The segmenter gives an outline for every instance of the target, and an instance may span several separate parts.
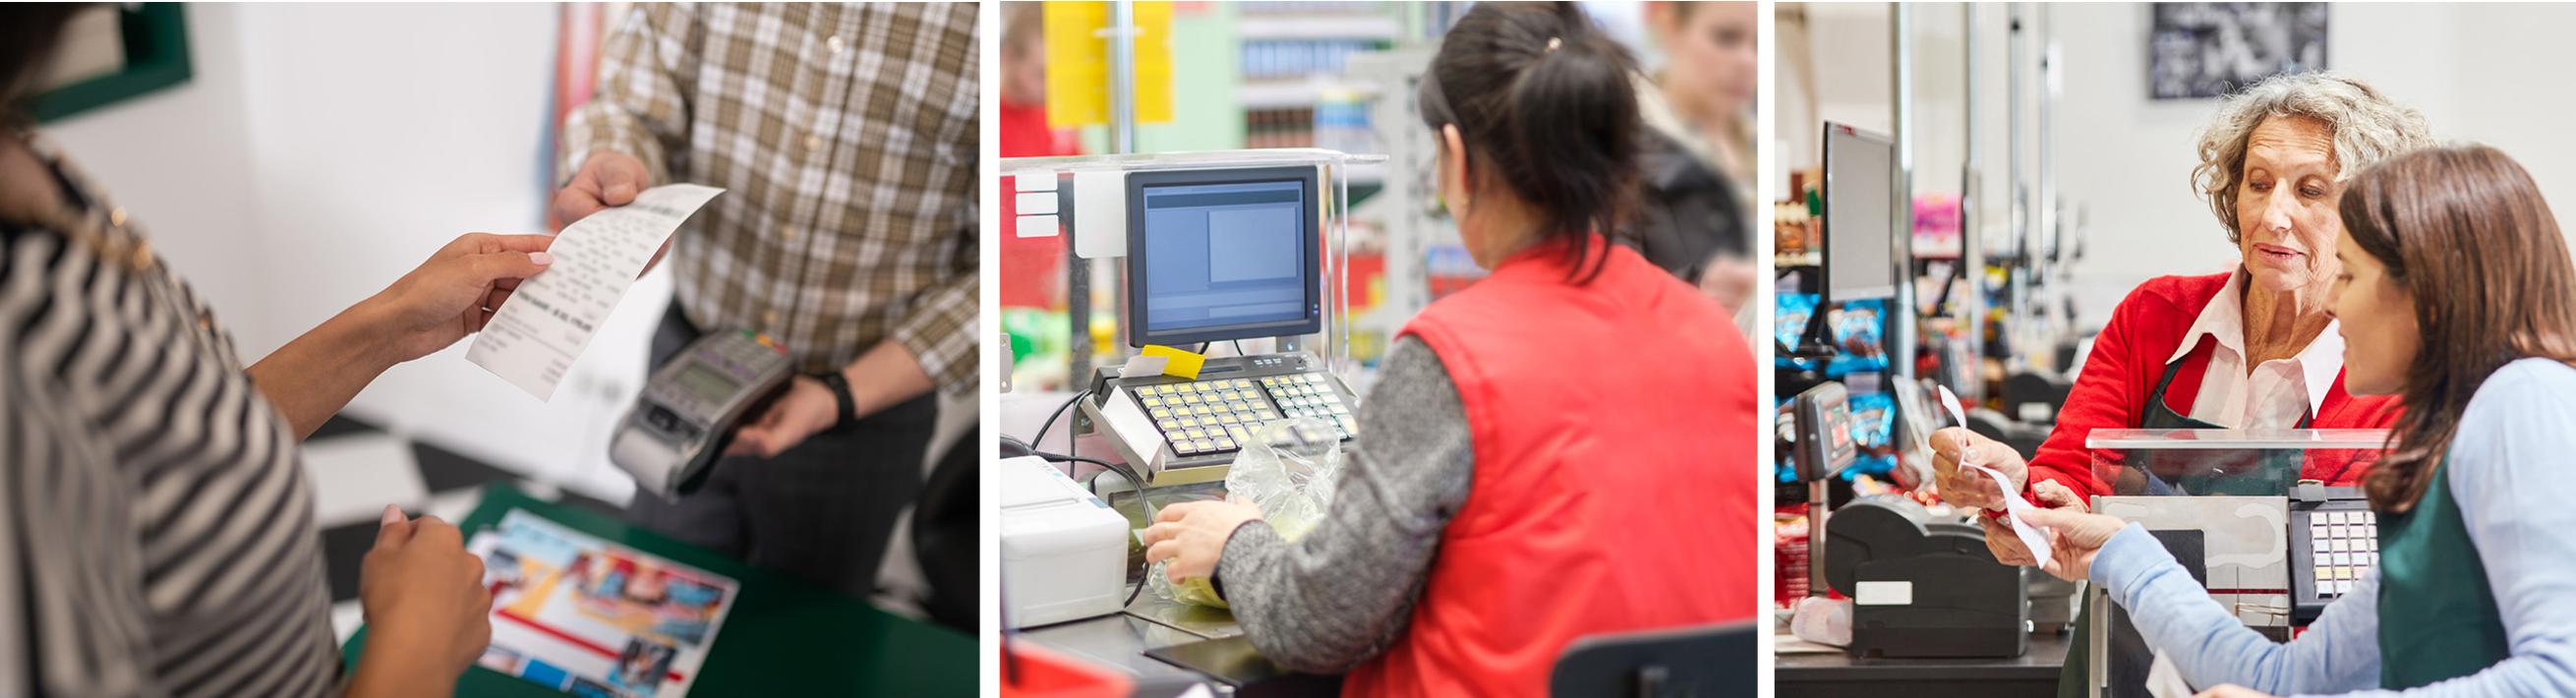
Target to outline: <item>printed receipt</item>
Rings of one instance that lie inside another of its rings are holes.
[[[2044,565],[2053,558],[2053,549],[2043,528],[2025,523],[2021,517],[2022,513],[2038,508],[2027,502],[2000,472],[1968,461],[1973,449],[1963,450],[1960,465],[1981,472],[1994,482],[2004,495],[2008,520],[2016,535],[2033,554],[2035,559]],[[1943,406],[1960,426],[1965,427],[1964,411],[1954,393],[1943,385],[1938,391]]]
[[[725,190],[693,184],[672,184],[642,191],[630,205],[601,210],[566,227],[548,249],[555,259],[548,270],[524,281],[495,313],[469,350],[466,358],[542,400],[547,400],[595,333],[664,242],[699,208]]]

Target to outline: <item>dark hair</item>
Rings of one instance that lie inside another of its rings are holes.
[[[1625,49],[1602,33],[1572,3],[1478,3],[1447,32],[1416,97],[1426,125],[1435,130],[1454,123],[1467,150],[1467,173],[1481,182],[1498,182],[1542,212],[1540,238],[1569,242],[1568,257],[1578,267],[1591,260],[1592,268],[1575,274],[1585,280],[1598,273],[1599,263],[1590,250],[1590,233],[1619,236],[1635,195],[1638,167],[1639,110],[1631,82],[1637,67]]]
[[[2365,476],[2364,489],[2375,508],[2389,513],[2409,511],[2433,481],[2430,472],[2443,458],[2475,391],[2492,373],[2510,361],[2534,356],[2576,362],[2576,263],[2542,194],[2524,169],[2504,153],[2486,146],[2437,147],[2400,155],[2363,170],[2350,181],[2337,206],[2346,230],[2358,247],[2385,266],[2387,276],[2409,295],[2423,342],[2407,371],[2400,394],[2405,408],[2393,431],[2389,450]]]
[[[91,6],[87,3],[0,3],[0,129],[22,129],[31,123],[31,103],[41,91],[44,71],[51,64],[64,24],[77,13]]]

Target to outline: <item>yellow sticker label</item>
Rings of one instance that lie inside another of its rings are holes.
[[[1163,374],[1192,380],[1196,379],[1205,361],[1204,355],[1161,345],[1148,345],[1141,350],[1141,356],[1158,357],[1165,359]]]

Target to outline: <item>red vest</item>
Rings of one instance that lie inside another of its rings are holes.
[[[1609,246],[1599,275],[1587,283],[1570,282],[1562,245],[1542,245],[1505,261],[1487,278],[1430,306],[1403,330],[1432,348],[1458,386],[1475,449],[1471,494],[1447,527],[1406,635],[1385,652],[1346,675],[1345,694],[1364,696],[1544,696],[1554,663],[1570,643],[1589,635],[1739,620],[1757,614],[1756,573],[1762,542],[1757,535],[1757,389],[1754,360],[1723,308],[1625,247]],[[1594,237],[1594,258],[1603,259],[1604,240]]]

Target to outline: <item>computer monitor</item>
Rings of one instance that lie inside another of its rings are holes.
[[[1823,299],[1828,303],[1894,297],[1898,275],[1893,257],[1900,219],[1895,192],[1895,149],[1890,138],[1827,121],[1823,140],[1822,233]]]
[[[1127,176],[1129,342],[1132,346],[1171,345],[1319,333],[1323,306],[1320,276],[1319,169],[1312,166],[1263,167],[1129,172]]]

